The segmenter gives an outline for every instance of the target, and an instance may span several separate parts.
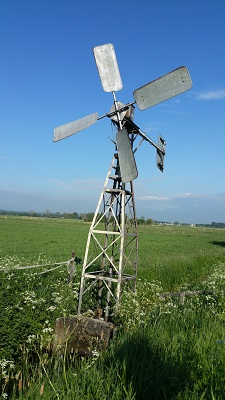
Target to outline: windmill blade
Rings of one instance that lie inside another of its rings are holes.
[[[125,183],[129,182],[137,178],[138,174],[133,152],[131,146],[130,140],[126,129],[124,128],[117,132],[116,136],[117,148],[119,160],[120,170],[121,174],[122,182]]]
[[[75,134],[80,131],[87,128],[92,125],[97,121],[98,117],[98,113],[93,113],[80,119],[60,126],[54,129],[54,137],[53,141],[55,142],[63,139],[74,134]]]
[[[192,87],[192,83],[187,67],[182,66],[159,78],[135,90],[133,94],[138,107],[140,110],[144,110],[159,103],[164,101],[181,93],[188,90]]]
[[[123,87],[119,70],[115,52],[113,44],[106,44],[104,45],[98,46],[93,49],[93,51],[98,71],[103,88],[104,91],[109,92],[119,91]]]

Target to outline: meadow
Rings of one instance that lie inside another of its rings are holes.
[[[0,267],[8,270],[0,271],[0,360],[1,398],[30,400],[37,399],[84,400],[88,399],[139,400],[152,399],[175,400],[224,399],[225,375],[225,301],[224,297],[225,275],[225,230],[199,227],[177,226],[139,226],[139,264],[137,290],[135,294],[125,290],[120,308],[114,322],[118,325],[118,331],[105,353],[93,352],[92,357],[85,358],[75,355],[69,357],[53,355],[50,351],[56,317],[76,315],[80,275],[82,264],[78,262],[73,285],[68,285],[68,269],[64,263],[52,271],[42,273],[55,266],[32,269],[15,269],[24,266],[64,262],[70,259],[73,249],[78,260],[83,260],[90,224],[76,220],[0,216]],[[188,296],[181,302],[178,296],[160,296],[166,293],[178,291],[202,291],[206,294]]]

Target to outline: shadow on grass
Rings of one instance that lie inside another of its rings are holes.
[[[209,243],[212,243],[210,244],[217,245],[223,247],[225,247],[225,241],[213,241]]]
[[[166,400],[164,399],[171,400],[177,397],[176,395],[187,387],[189,376],[188,368],[181,365],[171,356],[167,361],[165,358],[165,349],[160,349],[160,345],[155,343],[151,343],[151,338],[144,332],[140,331],[133,335],[127,337],[117,348],[114,354],[115,358],[114,361],[119,367],[120,375],[124,375],[124,370],[126,377],[126,385],[128,386],[132,385],[135,396],[135,400]],[[107,363],[111,363],[109,359]]]

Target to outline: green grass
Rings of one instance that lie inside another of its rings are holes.
[[[225,230],[219,229],[172,226],[139,226],[139,264],[137,294],[125,292],[120,309],[115,321],[119,328],[118,333],[105,353],[95,355],[91,358],[83,359],[77,356],[69,357],[58,357],[46,351],[51,340],[56,317],[76,314],[81,265],[78,265],[74,285],[69,287],[67,267],[63,266],[56,270],[43,275],[36,275],[43,269],[30,271],[26,270],[0,273],[0,376],[2,387],[0,394],[8,398],[26,400],[40,399],[80,400],[84,399],[127,400],[201,400],[223,400],[225,381],[225,301],[224,297],[225,275]],[[38,218],[0,217],[0,263],[2,267],[27,265],[68,260],[74,248],[77,257],[83,259],[88,231],[90,225],[81,221]],[[162,299],[160,293],[175,290],[197,290],[204,289],[214,292],[210,295],[194,296],[185,299],[184,304],[180,304],[177,298]]]
[[[208,274],[208,267],[216,262],[224,259],[225,239],[224,229],[201,228],[176,226],[139,226],[138,230],[139,234],[139,277],[150,280],[159,280],[165,284],[165,288],[171,289],[180,284],[186,278],[195,281],[196,275],[200,277],[204,276],[204,271]],[[70,258],[72,250],[75,249],[76,257],[84,258],[87,237],[90,224],[75,220],[20,217],[0,216],[0,257],[15,256],[22,259],[23,257],[29,262],[35,262],[42,255],[50,261],[54,262],[65,261]],[[168,278],[172,273],[171,282]]]
[[[76,249],[76,254],[83,258],[86,240],[90,224],[77,220],[73,220],[38,218],[20,217],[0,216],[0,257],[13,256],[24,257],[28,260],[37,260],[41,253],[51,261],[57,262],[64,261],[70,258],[72,250]]]
[[[158,280],[162,283],[165,290],[171,291],[185,283],[194,283],[203,279],[212,271],[212,267],[217,262],[224,260],[225,248],[225,234],[223,229],[218,229],[200,228],[184,226],[141,226],[139,229],[139,276],[145,279],[152,280]]]

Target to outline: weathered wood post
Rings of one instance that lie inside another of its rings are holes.
[[[68,270],[69,274],[68,282],[70,286],[72,285],[76,267],[75,264],[75,252],[73,249],[72,253],[71,258],[69,262]]]

